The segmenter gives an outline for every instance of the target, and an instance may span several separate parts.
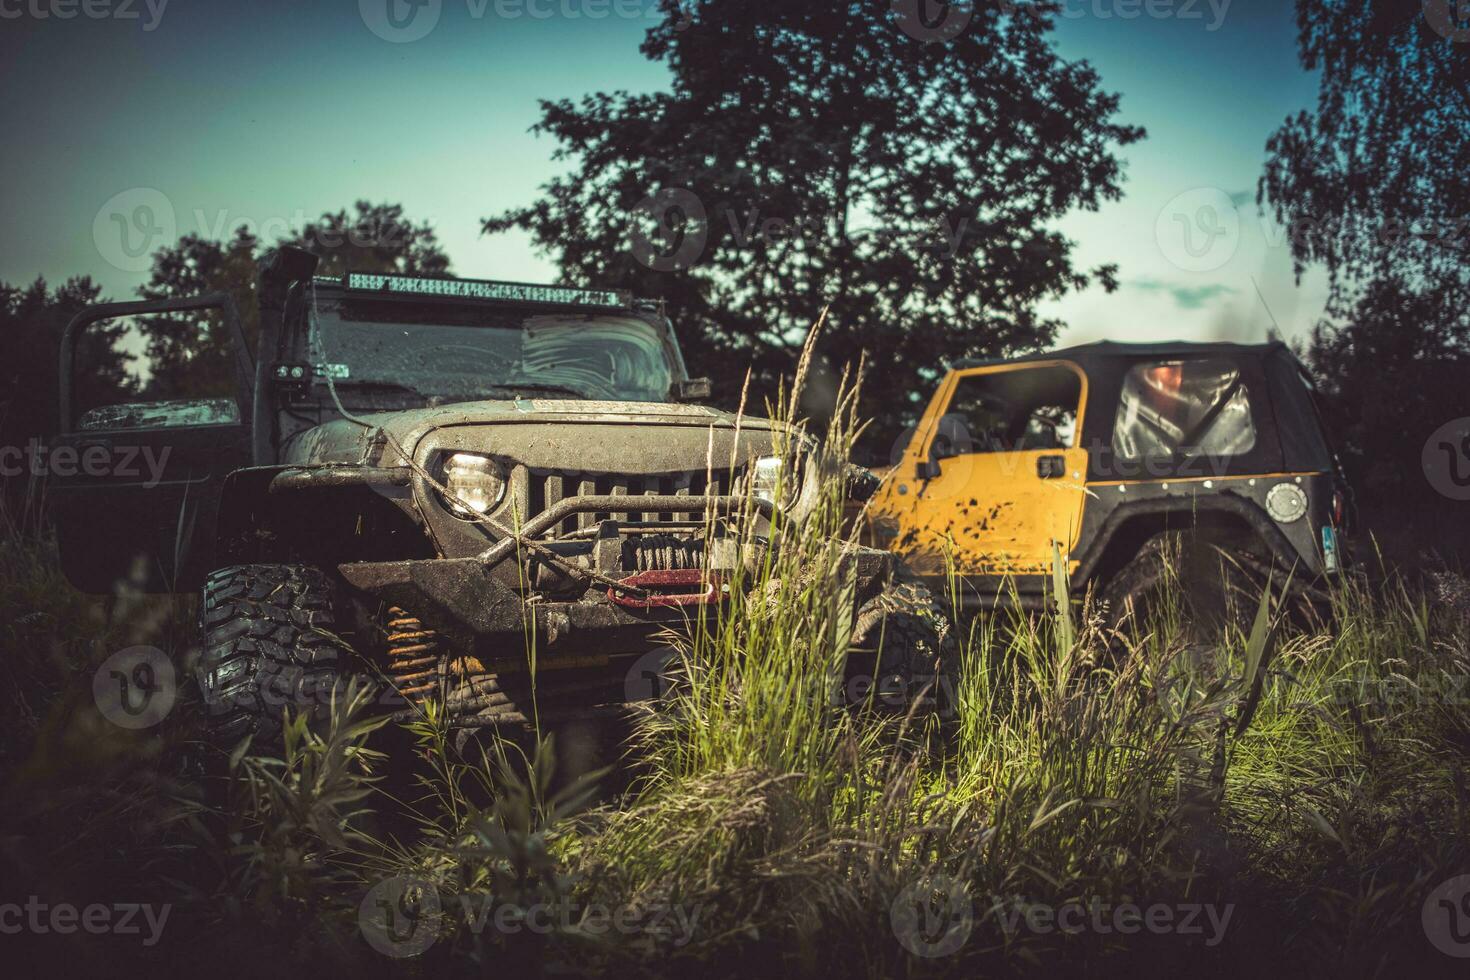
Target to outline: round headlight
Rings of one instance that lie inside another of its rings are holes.
[[[443,482],[450,495],[446,502],[453,513],[463,517],[486,514],[500,503],[505,494],[507,482],[497,463],[488,457],[467,453],[455,453],[448,457],[443,466]]]
[[[1291,523],[1301,518],[1306,514],[1308,507],[1307,496],[1301,488],[1292,483],[1280,483],[1271,488],[1267,495],[1266,502],[1267,511],[1273,519],[1281,523]]]
[[[758,459],[751,465],[749,478],[752,496],[777,504],[787,503],[795,497],[797,491],[795,467],[787,467],[785,458],[778,456],[766,456]]]

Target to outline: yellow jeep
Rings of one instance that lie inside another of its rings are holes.
[[[961,611],[975,611],[1006,602],[1034,608],[1044,601],[1058,548],[1077,593],[1093,586],[1119,611],[1177,577],[1196,600],[1216,606],[1237,574],[1292,569],[1294,581],[1303,584],[1340,571],[1346,561],[1342,539],[1352,511],[1350,492],[1324,433],[1306,372],[1285,344],[1172,344],[1099,343],[1002,361],[962,363],[949,371],[869,503],[870,524],[880,543],[905,557],[912,570],[944,594],[947,560],[959,576]]]

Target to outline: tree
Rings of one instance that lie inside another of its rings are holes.
[[[1425,440],[1447,421],[1470,414],[1466,377],[1470,377],[1470,361],[1446,348],[1436,335],[1447,318],[1431,292],[1413,288],[1398,278],[1386,276],[1370,280],[1358,292],[1350,322],[1340,327],[1318,326],[1309,348],[1309,363],[1329,404],[1327,416],[1364,500],[1377,512],[1385,510],[1420,517],[1426,505],[1436,504],[1433,485],[1426,483],[1422,463]]]
[[[1470,177],[1470,61],[1443,31],[1437,0],[1298,0],[1299,49],[1304,68],[1322,74],[1317,109],[1291,116],[1267,142],[1268,160],[1257,196],[1287,228],[1298,272],[1312,264],[1324,266],[1331,280],[1330,316],[1349,317],[1375,280],[1400,279],[1450,310],[1466,311],[1465,290],[1470,281],[1464,250],[1470,239]],[[1440,347],[1464,347],[1468,320],[1426,324]]]
[[[440,247],[434,230],[427,224],[416,225],[406,219],[402,205],[374,204],[359,199],[355,205],[355,214],[351,216],[344,210],[324,214],[316,221],[308,223],[296,237],[287,241],[323,257],[317,274],[338,277],[347,271],[386,272],[421,275],[445,275],[450,270],[450,260]]]
[[[136,399],[184,398],[216,395],[234,385],[231,340],[217,316],[188,313],[97,323],[80,335],[76,352],[75,403],[84,406],[113,405]],[[0,282],[0,407],[0,446],[22,447],[32,439],[47,439],[56,432],[60,341],[66,325],[82,309],[100,301],[100,287],[81,276],[52,291],[41,278],[24,289]],[[351,216],[346,210],[325,213],[288,240],[322,255],[321,275],[336,275],[346,270],[439,274],[449,271],[449,261],[430,226],[407,222],[401,206],[358,201]],[[235,299],[249,343],[254,345],[257,322],[253,279],[263,243],[242,227],[225,243],[190,234],[155,253],[150,278],[138,291],[143,299],[188,298],[215,291],[229,292]],[[7,490],[28,483],[6,479]]]
[[[1463,380],[1470,365],[1470,268],[1466,263],[1470,226],[1470,66],[1462,41],[1470,41],[1470,25],[1456,22],[1450,0],[1298,0],[1299,49],[1303,66],[1322,75],[1316,110],[1290,116],[1268,141],[1268,160],[1257,197],[1286,229],[1299,276],[1308,265],[1326,268],[1330,284],[1329,306],[1306,351],[1349,465],[1370,509],[1412,514],[1421,506],[1447,503],[1426,480],[1421,455],[1426,439],[1445,422],[1470,414],[1470,388]]]
[[[138,323],[146,344],[145,396],[159,399],[216,396],[232,389],[233,340],[223,321],[211,311],[147,316]],[[190,233],[173,246],[155,252],[150,281],[138,291],[146,299],[186,298],[217,291],[232,295],[249,343],[254,348],[258,329],[253,275],[260,240],[242,227],[228,243],[220,243]]]
[[[0,391],[0,447],[25,447],[30,441],[47,438],[55,432],[58,400],[58,362],[61,339],[68,322],[85,307],[99,301],[100,288],[87,277],[72,278],[53,291],[40,277],[24,289],[0,283]],[[98,400],[121,400],[135,390],[124,353],[115,346],[120,328],[87,332],[78,340],[77,363],[83,367],[75,377],[78,398]],[[2,481],[10,491],[21,494],[29,483],[29,473],[7,472]]]
[[[318,275],[338,276],[347,271],[444,274],[451,265],[430,226],[413,224],[404,218],[402,206],[358,201],[351,217],[346,210],[326,213],[283,241],[309,250],[322,257]],[[187,298],[216,290],[233,295],[249,345],[254,349],[258,327],[254,273],[263,244],[243,227],[225,244],[191,234],[156,252],[149,282],[138,291],[146,299]],[[139,324],[146,341],[148,393],[162,397],[186,397],[215,394],[231,385],[231,338],[217,317],[192,313],[149,317]]]
[[[756,400],[786,371],[807,328],[830,307],[822,353],[835,364],[872,357],[862,410],[879,421],[872,444],[883,451],[948,361],[1038,348],[1052,341],[1060,324],[1036,313],[1037,302],[1096,280],[1115,289],[1116,266],[1075,270],[1071,242],[1048,226],[1072,208],[1092,208],[1119,195],[1120,166],[1111,148],[1141,139],[1143,130],[1113,123],[1118,98],[1098,90],[1098,76],[1086,63],[1062,61],[1049,43],[1049,5],[930,5],[928,20],[915,15],[918,3],[767,4],[748,0],[701,0],[686,8],[666,1],[666,19],[648,33],[641,51],[671,69],[670,91],[651,94],[597,93],[578,101],[543,102],[537,130],[559,140],[558,158],[578,161],[574,172],[551,180],[536,203],[483,220],[485,233],[526,230],[537,247],[556,256],[567,282],[627,287],[665,300],[696,372],[715,376],[727,406],[736,402],[747,367],[754,369]]]
[[[57,412],[58,362],[62,336],[68,323],[84,308],[99,301],[100,287],[86,277],[77,277],[52,290],[41,277],[23,289],[0,283],[0,360],[5,369],[0,381],[6,394],[0,400],[0,426],[4,432],[0,445],[20,445],[30,438],[54,432]],[[113,339],[106,335],[80,337],[76,361],[85,367],[74,380],[80,392],[97,398],[124,395],[134,390],[123,356],[110,354]]]

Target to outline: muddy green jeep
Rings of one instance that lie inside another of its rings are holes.
[[[788,500],[775,500],[777,423],[704,408],[709,383],[689,378],[673,331],[658,305],[616,291],[379,274],[318,278],[313,255],[283,248],[263,260],[249,332],[227,296],[94,307],[72,322],[63,341],[62,448],[110,464],[78,469],[53,485],[60,549],[68,578],[84,591],[111,592],[121,580],[147,591],[202,591],[203,648],[196,673],[217,738],[276,729],[284,708],[317,709],[352,675],[376,679],[396,712],[434,698],[459,726],[525,721],[535,663],[537,716],[542,720],[648,696],[647,660],[697,606],[724,604],[731,570],[755,558],[734,536],[707,536],[706,520],[753,502],[764,511],[809,507],[816,479],[808,473]],[[886,690],[899,697],[939,669],[940,625],[927,602],[897,602],[892,558],[876,549],[857,554],[857,650],[872,650]],[[152,357],[127,385],[109,384],[87,359],[110,344]]]

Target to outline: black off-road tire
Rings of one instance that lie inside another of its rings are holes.
[[[332,582],[323,571],[310,566],[254,564],[228,567],[210,574],[204,587],[200,616],[204,643],[196,674],[204,707],[206,740],[228,749],[250,734],[256,743],[279,744],[285,711],[320,719],[328,715],[335,690],[339,702],[350,678],[350,658],[336,634]]]
[[[1251,595],[1257,584],[1211,543],[1186,532],[1164,532],[1151,537],[1138,553],[1105,584],[1101,594],[1108,611],[1108,625],[1116,630],[1146,629],[1152,616],[1173,597],[1183,601],[1181,626],[1186,640],[1193,649],[1218,645],[1226,628],[1248,630],[1260,595]]]
[[[1135,556],[1103,589],[1108,625],[1120,636],[1115,655],[1120,661],[1130,650],[1124,634],[1141,635],[1154,627],[1160,605],[1181,600],[1179,627],[1184,665],[1199,682],[1212,685],[1223,682],[1229,669],[1223,645],[1226,631],[1232,628],[1248,632],[1253,615],[1247,608],[1254,582],[1211,544],[1185,532],[1166,532],[1149,539]],[[1199,731],[1180,761],[1180,783],[1185,812],[1198,829],[1218,807],[1224,794],[1227,729],[1223,724]]]
[[[937,715],[942,721],[955,716],[959,675],[959,650],[943,607],[923,584],[900,581],[861,606],[856,617],[845,672],[845,700],[852,705],[870,704],[883,713]]]

